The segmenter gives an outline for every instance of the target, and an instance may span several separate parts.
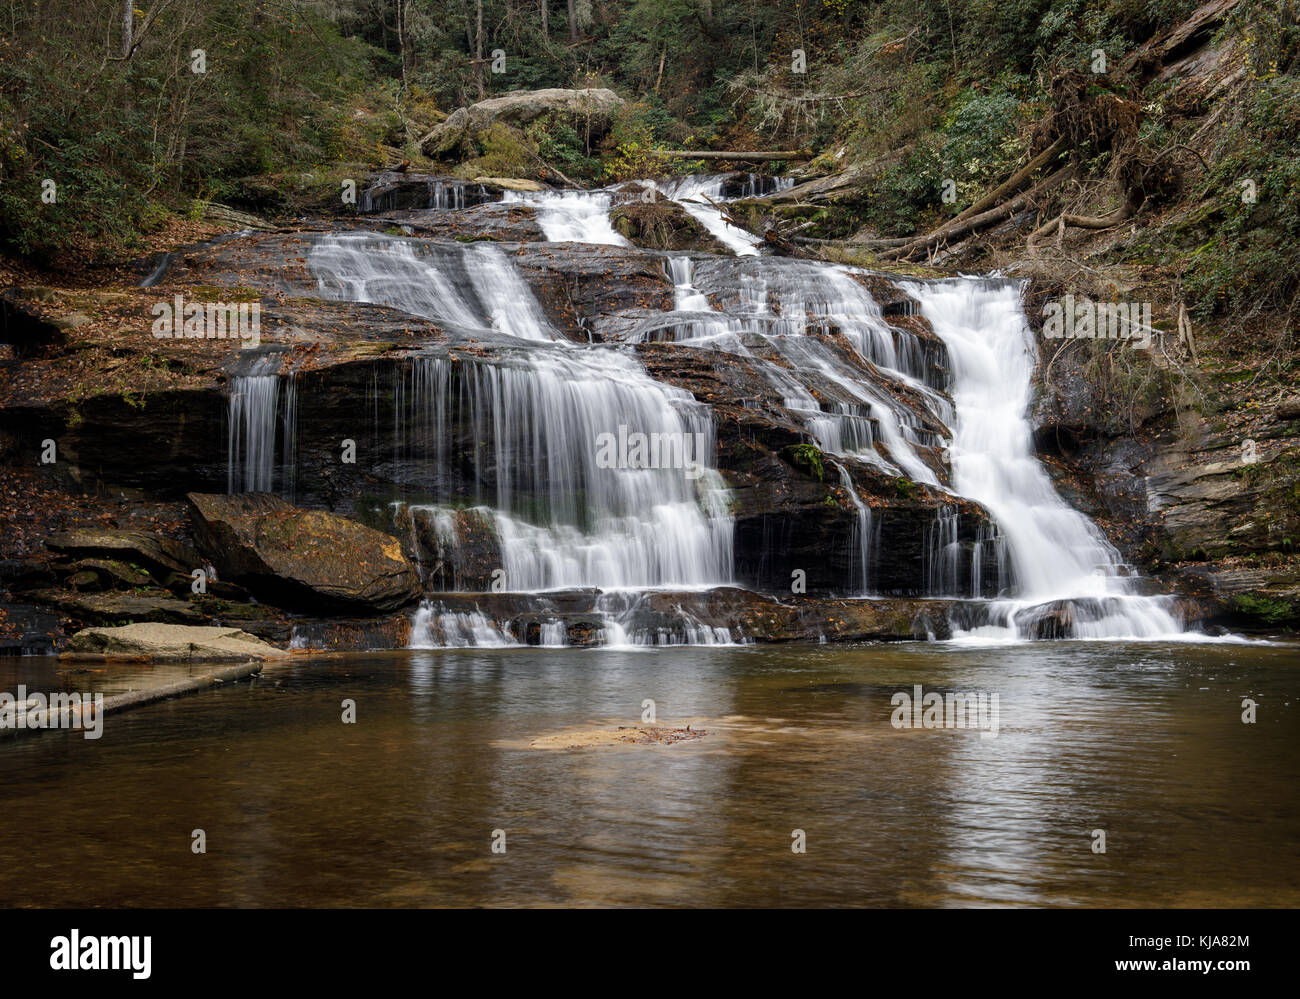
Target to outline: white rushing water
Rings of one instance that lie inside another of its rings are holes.
[[[651,182],[643,182],[651,184],[680,205],[688,213],[703,225],[708,232],[738,256],[756,256],[763,239],[728,223],[718,205],[723,203],[724,176],[719,175],[700,175],[684,177],[674,183],[661,185]]]
[[[598,612],[607,644],[714,644],[734,641],[730,629],[637,598],[653,589],[704,589],[733,581],[733,522],[724,481],[713,467],[713,415],[687,392],[652,379],[624,343],[574,345],[556,331],[513,260],[491,243],[445,244],[350,232],[319,237],[308,258],[322,295],[389,306],[437,321],[453,345],[410,358],[392,385],[395,460],[429,472],[418,486],[438,504],[409,508],[431,519],[440,564],[463,544],[456,527],[472,505],[474,529],[496,538],[507,591],[535,593],[589,587],[608,590]],[[959,636],[969,640],[1017,641],[1053,601],[1067,634],[1082,638],[1169,638],[1183,633],[1169,598],[1138,595],[1123,560],[1094,524],[1060,498],[1035,454],[1028,417],[1036,352],[1014,282],[967,279],[907,285],[945,349],[889,323],[857,272],[841,266],[756,256],[756,237],[730,233],[724,242],[746,258],[663,256],[675,292],[673,310],[632,335],[743,355],[828,459],[854,508],[850,592],[869,595],[882,520],[856,491],[849,468],[855,461],[981,503],[998,525],[962,548],[957,501],[937,509],[923,539],[918,581],[927,593],[960,595],[1015,579],[1015,595],[989,603],[983,622]],[[271,482],[278,379],[253,372],[240,382],[231,407],[232,488]],[[610,192],[552,192],[509,196],[533,204],[548,240],[626,245],[609,224]],[[502,622],[428,601],[413,620],[413,645],[514,644]],[[657,434],[682,446],[676,463],[602,461],[600,438],[637,432]],[[703,222],[724,190],[722,179],[703,176],[660,187]],[[566,624],[557,616],[537,623],[543,645],[564,645]],[[942,448],[951,448],[951,486],[935,471]],[[455,349],[460,339],[488,346],[470,353]],[[986,580],[985,551],[1000,577]]]
[[[1051,601],[1076,601],[1074,637],[1113,638],[1166,638],[1183,634],[1183,624],[1170,610],[1168,598],[1136,595],[1120,556],[1095,525],[1061,498],[1034,452],[1029,416],[1036,354],[1032,333],[1021,309],[1019,283],[998,280],[960,279],[908,285],[906,291],[921,302],[921,310],[947,347],[954,380],[952,394],[956,410],[952,455],[954,491],[980,502],[993,514],[1003,534],[1019,588],[1017,599],[999,602],[991,608],[992,623],[976,631],[974,637],[1016,637],[1018,617],[1029,607]]]
[[[412,440],[425,442],[415,457],[430,471],[429,490],[439,489],[437,473],[452,464],[455,431],[471,434],[472,497],[443,495],[442,503],[468,500],[492,508],[508,590],[530,591],[589,586],[608,588],[701,588],[731,581],[733,521],[727,507],[725,486],[713,465],[714,433],[711,411],[687,392],[653,380],[625,346],[573,346],[555,331],[513,263],[497,248],[480,244],[431,246],[384,236],[355,233],[323,237],[314,245],[308,260],[324,294],[360,301],[379,302],[474,332],[492,330],[532,344],[527,350],[506,344],[490,356],[419,355],[409,359],[394,389],[394,424],[406,437],[395,445],[409,451]],[[641,434],[660,446],[636,460],[627,453],[610,454],[600,443]]]
[[[613,228],[610,217],[612,197],[608,191],[572,191],[516,192],[506,191],[502,202],[527,204],[535,207],[537,221],[548,241],[557,242],[575,242],[623,246],[630,246],[629,242]]]
[[[793,181],[782,178],[764,178],[752,175],[739,186],[739,192],[729,199],[724,194],[730,175],[712,174],[687,176],[670,181],[642,180],[634,182],[642,187],[656,190],[678,204],[720,242],[738,256],[756,256],[763,239],[727,222],[719,206],[730,200],[763,195],[792,186]],[[536,210],[538,223],[548,241],[630,246],[629,242],[613,228],[610,217],[615,188],[588,191],[505,192],[502,202],[532,205]]]
[[[253,355],[245,373],[231,376],[229,390],[227,454],[228,492],[271,492],[274,487],[276,463],[275,443],[278,416],[284,415],[280,452],[284,457],[284,487],[291,494],[293,486],[292,460],[295,448],[296,422],[296,382],[288,381],[282,410],[279,369],[281,361],[280,353]]]

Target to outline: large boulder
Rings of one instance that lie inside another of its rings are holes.
[[[142,658],[157,661],[233,661],[262,660],[286,657],[289,653],[236,628],[196,627],[168,624],[138,623],[116,628],[90,628],[74,634],[68,642],[63,654],[73,657],[89,655],[98,656]]]
[[[419,578],[396,538],[333,513],[300,509],[273,495],[256,493],[231,495],[192,493],[189,497],[197,542],[214,563],[220,577],[240,582],[266,603],[315,611],[379,612],[394,610],[418,598]]]
[[[461,149],[480,132],[497,121],[514,126],[522,126],[546,115],[557,114],[590,126],[593,134],[604,135],[612,113],[626,102],[608,88],[578,89],[547,89],[531,91],[516,91],[457,109],[420,140],[421,152],[433,159],[442,158]]]

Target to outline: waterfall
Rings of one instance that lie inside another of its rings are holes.
[[[270,492],[274,489],[277,415],[280,397],[280,378],[277,373],[282,359],[279,353],[252,354],[251,361],[241,358],[248,371],[231,376],[228,407],[227,484],[228,492]],[[287,458],[295,440],[296,408],[296,392],[292,392],[286,401],[282,449]]]
[[[491,331],[532,343],[526,351],[506,343],[493,356],[424,354],[409,358],[393,387],[394,452],[420,460],[428,477],[419,485],[445,505],[466,503],[491,507],[508,590],[530,592],[569,587],[706,587],[731,581],[733,524],[722,479],[713,467],[714,431],[711,411],[687,392],[653,380],[625,346],[574,346],[559,335],[513,263],[498,248],[483,244],[427,244],[368,234],[322,236],[314,245],[308,261],[325,295],[386,304],[441,322],[476,339]],[[471,482],[453,484],[447,474],[454,435],[467,438],[463,451],[472,473]],[[654,454],[612,453],[601,444],[643,434]]]
[[[503,202],[528,204],[535,208],[537,221],[548,241],[557,242],[574,242],[623,246],[630,246],[626,239],[614,230],[610,220],[612,196],[608,191],[518,192],[506,191]]]
[[[872,547],[872,523],[873,519],[871,509],[862,500],[846,468],[838,462],[833,462],[839,473],[841,484],[848,494],[855,508],[857,517],[853,535],[853,545],[855,552],[854,568],[858,581],[858,595],[866,595],[870,590],[870,570]]]
[[[733,621],[717,620],[707,602],[675,591],[704,590],[733,582],[734,521],[725,484],[714,466],[714,413],[690,393],[650,377],[631,345],[645,339],[667,340],[687,349],[738,354],[771,387],[767,399],[743,400],[804,431],[836,470],[855,512],[844,528],[852,552],[847,590],[869,596],[883,519],[862,499],[848,469],[856,461],[952,497],[933,513],[915,558],[919,587],[931,595],[964,596],[996,583],[999,599],[962,610],[965,638],[1074,637],[1166,637],[1182,631],[1167,598],[1141,596],[1117,552],[1092,522],[1061,499],[1034,453],[1027,415],[1036,354],[1014,282],[966,279],[905,285],[933,332],[892,326],[869,289],[871,276],[850,267],[756,256],[754,237],[730,237],[737,256],[661,255],[674,290],[672,311],[638,316],[607,343],[572,344],[551,322],[514,260],[497,245],[404,239],[353,231],[314,237],[307,263],[322,296],[389,306],[436,323],[445,335],[372,380],[376,426],[392,421],[382,447],[415,506],[403,507],[427,592],[480,585],[489,569],[511,599],[493,603],[430,595],[412,620],[412,645],[587,644],[709,644],[745,640]],[[255,368],[231,380],[230,488],[272,488],[280,377]],[[626,245],[609,224],[610,191],[516,194],[510,200],[533,204],[547,239]],[[703,221],[726,194],[753,197],[765,188],[760,178],[698,177],[659,187]],[[289,380],[283,394],[283,488],[292,490],[296,385]],[[982,505],[995,520],[962,542],[963,496]],[[573,607],[573,593],[602,590],[582,612]],[[937,452],[946,447],[951,455],[949,485]]]
[[[318,282],[318,290],[327,297],[385,305],[465,331],[491,331],[526,340],[556,339],[542,308],[518,270],[501,249],[489,243],[438,245],[371,233],[333,234],[315,241],[309,255],[309,265]]]
[[[647,181],[641,183],[654,187],[678,204],[695,219],[715,238],[738,256],[757,256],[761,238],[728,223],[715,205],[727,200],[724,196],[725,175],[696,175],[681,178],[672,183],[663,184]]]
[[[870,462],[890,474],[901,475],[937,488],[939,479],[914,448],[939,446],[938,437],[922,430],[917,416],[880,385],[894,381],[916,395],[945,426],[952,417],[952,406],[933,383],[936,379],[920,347],[898,351],[893,331],[867,289],[840,267],[766,258],[750,263],[738,275],[733,262],[675,265],[676,302],[694,310],[689,321],[678,325],[676,343],[727,350],[748,356],[782,396],[786,408],[801,419],[821,450]],[[780,364],[756,357],[746,343],[763,345],[788,363]],[[713,298],[721,303],[715,319],[700,318],[698,310]],[[828,388],[836,389],[843,399],[824,406],[812,392],[825,393]],[[879,439],[891,459],[884,459],[874,445]]]
[[[538,223],[549,242],[575,242],[625,246],[630,244],[611,226],[610,215],[613,199],[613,189],[591,191],[504,192],[503,202],[532,205],[535,209]],[[646,188],[654,189],[678,204],[720,242],[738,256],[756,256],[763,239],[727,222],[717,205],[733,199],[725,193],[730,174],[686,176],[672,182],[642,180],[635,182]],[[793,181],[751,175],[736,193],[742,197],[755,197],[759,191],[778,190],[792,185]]]
[[[1019,590],[1015,600],[998,602],[992,609],[992,623],[981,630],[983,635],[1016,637],[1017,616],[1028,607],[1054,601],[1090,601],[1091,613],[1076,616],[1076,637],[1166,637],[1183,633],[1183,625],[1170,610],[1168,598],[1135,595],[1118,552],[1093,523],[1062,500],[1034,453],[1029,418],[1036,353],[1031,331],[1020,306],[1021,285],[1013,281],[961,279],[908,285],[906,290],[921,303],[921,312],[947,347],[954,378],[952,393],[956,411],[952,449],[953,487],[958,493],[978,501],[991,512],[998,524]]]
[[[733,521],[726,510],[725,487],[712,464],[714,432],[710,411],[686,392],[651,380],[633,358],[610,348],[550,349],[502,360],[415,356],[394,420],[411,438],[434,443],[419,456],[432,471],[446,465],[446,446],[453,427],[469,428],[472,436],[473,496],[442,496],[443,503],[466,499],[493,507],[508,589],[517,592],[573,587],[703,587],[731,580]],[[600,445],[603,434],[616,438],[621,427],[659,441],[671,460],[631,467],[632,462],[605,462]],[[440,482],[432,476],[425,486],[438,490]]]

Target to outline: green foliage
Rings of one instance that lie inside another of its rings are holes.
[[[150,23],[137,12],[133,48],[128,59],[121,56],[121,4],[112,0],[51,0],[10,9],[0,65],[0,225],[10,249],[50,262],[75,253],[82,260],[103,259],[139,245],[139,235],[168,220],[165,204],[188,205],[184,191],[202,191],[209,199],[223,194],[235,178],[300,163],[332,160],[363,143],[350,115],[352,98],[369,83],[365,46],[345,39],[314,4],[273,7],[250,0],[178,0]],[[206,39],[204,73],[193,72],[190,52]],[[58,201],[47,203],[40,196],[46,178],[55,182]]]
[[[1294,153],[1300,146],[1300,79],[1288,76],[1268,76],[1253,83],[1243,109],[1243,125],[1199,193],[1212,200],[1216,209],[1199,229],[1202,240],[1191,253],[1185,283],[1202,315],[1218,312],[1240,312],[1249,308],[1283,306],[1295,297],[1300,283],[1300,161]]]
[[[1242,593],[1234,596],[1229,604],[1233,611],[1269,626],[1283,625],[1300,620],[1300,614],[1294,606],[1284,600],[1253,593]]]
[[[977,198],[991,181],[1006,174],[1025,150],[1021,133],[1031,106],[1029,98],[1036,97],[1028,78],[1008,73],[986,89],[967,88],[960,93],[933,130],[919,139],[911,153],[887,169],[874,189],[862,217],[890,235],[914,232],[926,212],[944,211],[953,215]],[[944,184],[950,179],[955,186],[955,202],[943,203]]]

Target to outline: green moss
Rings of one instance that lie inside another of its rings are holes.
[[[786,446],[781,451],[782,458],[792,465],[819,481],[824,481],[824,469],[822,452],[815,446],[810,444],[800,444]]]
[[[900,477],[895,480],[895,486],[899,496],[906,499],[916,499],[919,495],[919,487],[917,483],[906,477]]]
[[[1294,622],[1300,620],[1300,614],[1294,606],[1286,601],[1257,594],[1246,593],[1237,595],[1229,602],[1232,610],[1247,617],[1253,618],[1264,624],[1273,626]]]

